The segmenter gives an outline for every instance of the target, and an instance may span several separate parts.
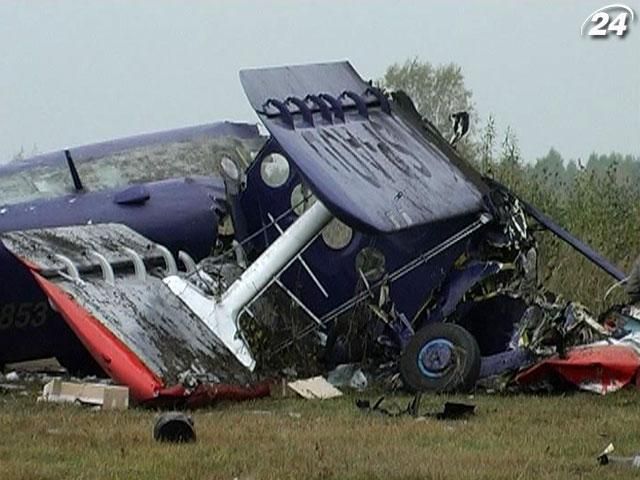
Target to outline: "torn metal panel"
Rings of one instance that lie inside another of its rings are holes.
[[[100,280],[83,281],[83,284],[67,281],[55,282],[58,286],[68,293],[95,318],[134,352],[140,360],[168,385],[180,382],[185,376],[207,382],[220,383],[244,383],[250,378],[245,369],[228,350],[218,336],[184,306],[159,279],[150,277],[144,282],[119,278],[114,286]]]
[[[440,300],[442,305],[441,310],[442,317],[446,317],[453,313],[455,309],[472,287],[483,280],[501,271],[505,266],[501,263],[497,261],[477,261],[473,260],[464,265],[464,269],[454,269],[443,284]]]
[[[130,386],[136,400],[150,400],[163,388],[176,384],[195,381],[236,384],[247,383],[253,377],[235,358],[213,331],[175,297],[161,279],[152,275],[132,275],[134,268],[131,252],[143,259],[148,268],[175,269],[175,265],[168,267],[167,252],[122,225],[96,225],[9,233],[1,238],[9,249],[35,269],[49,276],[49,280],[34,272],[35,277],[52,302],[96,360],[113,378]],[[108,259],[113,277],[104,274],[104,266],[98,256],[88,254],[87,248]],[[77,270],[83,272],[74,279],[69,273],[67,263],[75,264]]]
[[[519,384],[526,385],[537,383],[552,375],[557,375],[579,388],[597,393],[604,394],[618,390],[634,381],[640,366],[640,357],[634,349],[623,345],[606,345],[594,346],[589,345],[575,348],[568,352],[566,358],[554,357],[545,359],[517,376],[516,380]]]
[[[488,356],[482,357],[479,379],[483,379],[492,376],[502,374],[509,371],[517,371],[533,362],[533,355],[526,349],[519,348],[512,350],[507,350],[500,353]]]
[[[468,176],[447,157],[436,140],[417,128],[401,109],[394,106],[382,93],[359,78],[348,62],[241,71],[241,80],[250,101],[271,133],[311,187],[314,193],[343,222],[363,231],[392,232],[484,210],[482,196],[486,189],[482,182]]]
[[[499,191],[503,192],[519,201],[522,205],[523,210],[538,223],[546,228],[563,241],[568,244],[591,262],[619,281],[623,280],[628,276],[618,268],[611,262],[596,251],[590,246],[581,240],[574,236],[564,228],[536,207],[525,201],[516,197],[506,186],[492,179],[485,179],[488,183]]]

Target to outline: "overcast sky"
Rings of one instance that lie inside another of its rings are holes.
[[[613,1],[406,1],[277,1],[273,0],[188,2],[148,0],[126,1],[0,1],[0,162],[8,160],[23,147],[28,155],[35,147],[41,152],[123,136],[226,119],[257,122],[237,79],[241,68],[349,59],[364,78],[380,78],[388,65],[415,56],[433,63],[454,62],[461,65],[481,119],[493,113],[499,126],[510,125],[518,135],[524,156],[529,160],[544,155],[552,145],[567,158],[586,158],[591,151],[640,154],[640,0],[625,0],[637,15],[625,38],[592,39],[580,36],[580,26],[591,12]]]

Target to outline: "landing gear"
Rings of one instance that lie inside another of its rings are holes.
[[[400,371],[406,387],[417,392],[439,392],[466,391],[473,388],[479,375],[481,358],[479,346],[474,337],[466,330],[458,325],[447,323],[436,323],[425,326],[417,332],[410,341],[403,353],[400,360]]]

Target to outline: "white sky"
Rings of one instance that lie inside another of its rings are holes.
[[[541,156],[553,145],[567,158],[585,158],[592,151],[607,153],[613,150],[640,156],[640,0],[625,0],[637,15],[625,39],[595,40],[580,36],[580,25],[591,12],[611,1],[391,1],[303,0],[207,1],[35,1],[0,1],[0,162],[8,160],[23,147],[28,154],[35,146],[41,152],[123,136],[226,119],[257,122],[241,88],[237,73],[241,68],[349,59],[364,78],[380,78],[388,65],[416,55],[433,63],[454,62],[462,66],[481,118],[493,113],[499,126],[510,125],[517,133],[524,156],[529,160]]]

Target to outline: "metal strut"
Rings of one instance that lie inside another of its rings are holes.
[[[333,214],[319,201],[317,201],[305,212],[252,263],[232,285],[224,292],[218,301],[205,295],[194,285],[177,275],[166,276],[164,283],[220,338],[241,363],[251,370],[255,369],[255,362],[247,345],[241,335],[237,324],[240,313],[265,291],[277,279],[278,275],[289,267],[297,258],[316,238],[327,224],[333,219]]]

